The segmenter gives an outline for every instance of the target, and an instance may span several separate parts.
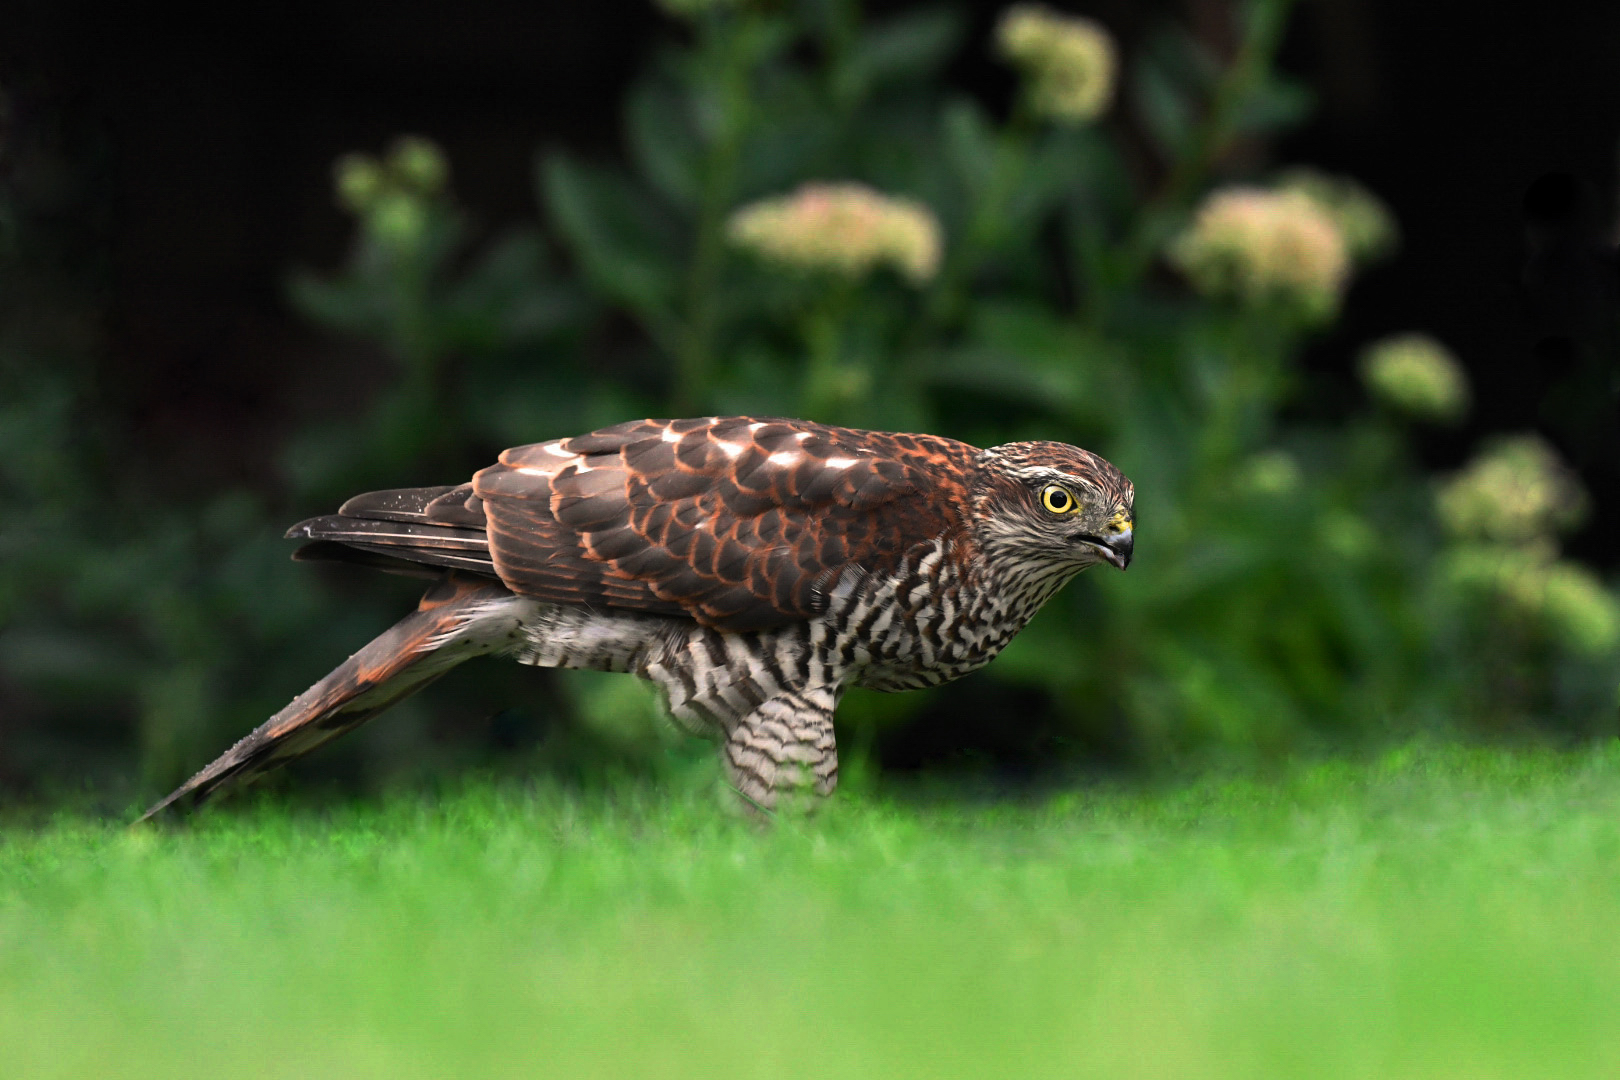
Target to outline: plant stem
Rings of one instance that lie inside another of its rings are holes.
[[[812,307],[806,318],[803,331],[806,351],[807,365],[802,402],[803,416],[831,424],[845,420],[843,414],[848,403],[847,373],[843,360],[843,333],[855,284],[839,279],[829,285],[828,290]]]
[[[1206,181],[1208,174],[1233,142],[1241,112],[1257,86],[1271,68],[1294,0],[1254,0],[1246,6],[1244,35],[1236,56],[1218,81],[1205,119],[1194,134],[1191,148],[1175,162],[1162,188],[1139,215],[1137,228],[1125,249],[1123,281],[1129,285],[1138,281],[1164,243],[1169,224],[1178,219]]]
[[[737,161],[741,139],[751,118],[751,101],[748,83],[747,52],[737,39],[743,31],[725,27],[715,27],[705,45],[720,54],[719,94],[723,116],[716,139],[710,145],[703,164],[703,184],[691,258],[686,277],[686,322],[676,348],[677,369],[671,404],[675,415],[686,415],[706,409],[713,389],[715,336],[718,322],[718,283],[724,260],[724,221],[734,197]]]

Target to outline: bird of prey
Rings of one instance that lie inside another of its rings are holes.
[[[498,653],[531,665],[624,672],[652,681],[679,726],[719,741],[728,781],[750,804],[769,812],[785,797],[831,794],[837,782],[834,709],[848,685],[894,691],[940,685],[987,664],[1068,579],[1100,561],[1125,570],[1133,553],[1134,487],[1113,465],[1093,453],[1060,442],[1015,442],[983,450],[947,438],[849,429],[790,419],[707,417],[628,422],[580,436],[516,447],[462,485],[380,491],[353,497],[335,513],[296,524],[287,536],[308,540],[294,558],[344,560],[436,579],[417,608],[148,811],[145,818],[275,767],[353,728],[472,656]]]

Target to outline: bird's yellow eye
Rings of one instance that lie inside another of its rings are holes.
[[[1041,499],[1043,506],[1050,512],[1057,514],[1065,514],[1075,511],[1077,503],[1071,493],[1066,489],[1058,485],[1049,485],[1042,492]]]

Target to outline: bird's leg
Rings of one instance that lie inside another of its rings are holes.
[[[767,812],[792,806],[809,806],[819,797],[830,795],[837,786],[837,753],[832,716],[840,695],[836,687],[820,686],[797,691],[785,691],[768,698],[750,712],[726,724],[722,753],[729,782],[736,791],[755,808]]]

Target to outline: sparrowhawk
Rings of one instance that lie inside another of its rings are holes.
[[[767,811],[792,792],[831,793],[838,779],[833,713],[847,685],[894,691],[940,685],[987,664],[1070,577],[1100,561],[1125,569],[1133,553],[1134,487],[1113,465],[1093,453],[1060,442],[1015,442],[983,450],[947,438],[849,429],[796,420],[710,417],[629,422],[587,434],[509,449],[466,484],[372,492],[292,528],[287,536],[308,540],[295,557],[351,561],[436,579],[416,609],[147,812],[152,814],[268,770],[357,726],[469,657],[498,653],[528,664],[630,673],[655,683],[678,725],[719,741],[728,780],[748,801]]]

